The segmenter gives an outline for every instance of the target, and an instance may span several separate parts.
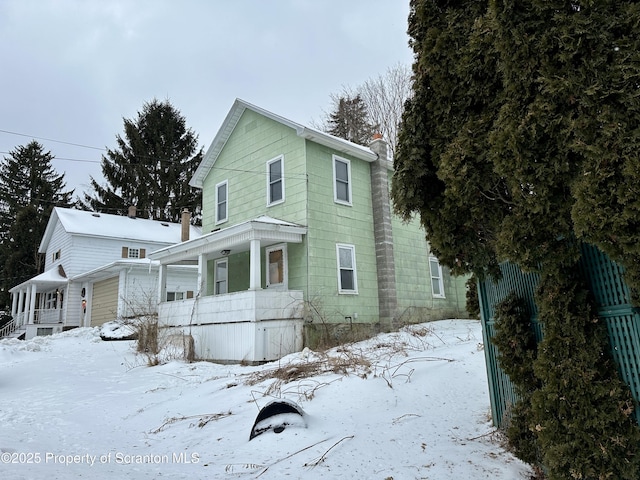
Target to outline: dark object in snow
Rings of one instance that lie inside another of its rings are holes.
[[[269,403],[262,408],[257,416],[251,431],[249,440],[269,430],[273,430],[276,433],[281,433],[288,426],[300,426],[306,429],[305,413],[298,405],[293,402],[286,400],[276,400]]]

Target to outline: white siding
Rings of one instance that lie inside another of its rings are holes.
[[[47,247],[45,261],[45,271],[50,269],[54,266],[60,264],[64,265],[66,271],[66,266],[72,255],[72,247],[71,249],[72,241],[71,236],[65,232],[60,223],[59,222],[56,226],[50,242]],[[54,261],[53,256],[56,251],[61,251],[60,259]]]

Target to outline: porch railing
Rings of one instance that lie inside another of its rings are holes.
[[[160,303],[158,310],[160,322],[167,326],[194,325],[224,323],[233,323],[249,321],[255,322],[265,320],[302,318],[303,310],[303,291],[279,291],[263,289],[265,290],[245,291],[185,300]]]
[[[35,309],[34,322],[36,324],[41,324],[62,323],[62,309]]]

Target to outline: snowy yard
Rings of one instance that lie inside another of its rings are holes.
[[[144,358],[135,355],[133,341],[102,342],[97,329],[84,328],[27,341],[0,340],[0,477],[4,480],[27,479],[156,479],[160,478],[185,479],[299,479],[473,479],[512,480],[529,478],[530,469],[503,449],[492,429],[480,323],[467,320],[448,320],[419,325],[320,354],[308,350],[262,366],[221,365],[203,362],[188,364],[174,361],[157,367],[146,367]],[[260,409],[276,398],[296,402],[305,412],[304,425],[292,425],[279,434],[269,430],[249,441],[251,429]]]

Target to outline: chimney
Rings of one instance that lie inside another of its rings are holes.
[[[190,232],[190,222],[191,216],[189,211],[186,207],[182,212],[181,221],[181,242],[185,242],[185,241],[189,240]]]
[[[128,207],[128,217],[131,218],[136,218],[136,215],[137,209],[135,205],[132,205]]]
[[[383,331],[388,331],[397,327],[397,301],[396,280],[390,197],[389,192],[389,182],[390,162],[388,158],[388,146],[381,134],[376,134],[369,147],[379,158],[370,164],[371,187],[374,235],[378,285],[378,296],[380,325]]]

